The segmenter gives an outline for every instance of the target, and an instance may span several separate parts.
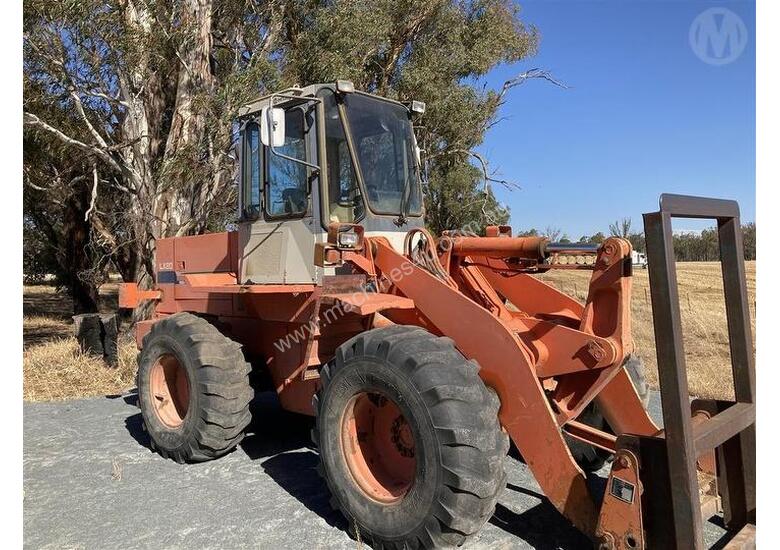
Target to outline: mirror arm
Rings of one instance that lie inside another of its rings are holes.
[[[320,166],[308,162],[303,160],[292,157],[276,151],[273,143],[273,139],[270,139],[269,148],[272,154],[278,157],[304,165],[314,170],[316,174],[320,174],[321,170]],[[269,128],[271,128],[272,118],[271,114],[274,104],[274,100],[278,97],[293,99],[300,99],[296,96],[291,96],[283,94],[273,93],[269,99],[269,107],[266,111],[266,121]],[[320,98],[309,98],[307,102],[310,101],[320,102]],[[309,193],[311,189],[311,185],[309,182]]]
[[[275,150],[275,149],[272,143],[269,147],[271,153],[278,157],[301,164],[305,165],[313,170],[318,174],[321,170],[320,165],[309,163],[309,162],[286,155]]]

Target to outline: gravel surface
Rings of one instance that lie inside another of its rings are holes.
[[[331,510],[326,489],[315,471],[317,456],[309,441],[310,420],[280,411],[272,396],[262,396],[253,405],[253,430],[235,452],[213,462],[182,466],[151,452],[134,394],[52,403],[24,403],[24,542],[26,548],[307,548],[355,549],[360,545],[346,533],[347,524],[340,514]],[[591,548],[589,541],[565,521],[543,496],[525,464],[507,456],[508,486],[500,499],[495,514],[466,548],[507,548],[568,549]],[[724,531],[708,521],[705,534],[708,544],[719,543]],[[660,411],[658,395],[651,398],[651,413],[658,418]],[[597,477],[590,481],[602,490],[606,481]]]

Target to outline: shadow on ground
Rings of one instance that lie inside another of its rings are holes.
[[[545,496],[537,492],[509,483],[504,491],[520,493],[540,500],[538,504],[521,513],[514,512],[500,502],[496,505],[496,510],[489,523],[522,540],[537,550],[551,550],[587,548],[592,548],[592,543],[566,520],[558,512]]]
[[[55,287],[45,284],[25,285],[23,291],[23,335],[24,349],[58,339],[73,335],[73,322],[72,317],[74,313],[72,300],[65,291],[58,291]],[[99,310],[104,313],[115,313],[118,309],[118,286],[114,284],[104,284],[99,291]]]
[[[281,410],[275,393],[265,392],[258,395],[250,404],[252,422],[247,429],[247,434],[239,446],[253,460],[261,459],[304,448],[312,449],[309,433],[313,423],[310,418]],[[141,445],[151,449],[149,436],[144,427],[142,415],[140,411],[124,419],[127,432]],[[121,398],[130,405],[138,406],[137,388]],[[105,397],[112,399],[119,397],[113,395]]]
[[[325,483],[317,472],[318,456],[311,442],[310,433],[314,419],[285,411],[279,405],[275,393],[267,392],[259,394],[250,405],[253,419],[240,446],[241,450],[252,460],[260,460],[262,469],[282,488],[308,509],[315,513],[332,526],[349,533],[348,524],[340,513],[332,509],[329,503],[330,496]],[[143,425],[142,414],[138,412],[126,418],[125,425],[128,432],[141,446],[151,449],[150,438]],[[128,404],[137,405],[137,392],[122,397]]]
[[[53,288],[41,285],[26,287],[23,294],[23,315],[27,316],[40,315],[65,320],[69,320],[71,315],[73,315],[73,309],[71,299],[64,293],[55,291]]]
[[[73,332],[72,326],[68,324],[68,320],[64,320],[54,323],[40,324],[33,327],[25,326],[23,330],[23,349],[27,349],[32,346],[46,343],[50,341],[71,336]]]
[[[247,435],[241,443],[242,450],[253,460],[262,460],[261,467],[275,482],[308,509],[318,515],[332,526],[349,533],[348,524],[342,515],[330,506],[330,495],[325,483],[317,472],[319,457],[311,441],[310,433],[315,424],[312,418],[285,411],[280,407],[275,393],[267,392],[258,395],[251,405],[253,420]]]
[[[282,410],[274,393],[260,393],[250,405],[253,419],[239,448],[251,459],[259,461],[263,471],[290,495],[333,527],[340,529],[354,539],[348,523],[341,513],[333,509],[330,504],[330,494],[324,481],[317,472],[318,455],[311,442],[310,431],[313,427],[313,419]],[[510,483],[506,487],[507,494],[515,492],[538,499],[540,503],[521,513],[516,513],[500,502],[490,522],[494,526],[538,549],[549,550],[564,548],[590,548],[590,542],[568,523],[555,509],[544,496],[536,492]],[[143,426],[142,416],[139,412],[126,418],[125,423],[128,433],[142,446],[150,449],[150,439]],[[132,393],[122,397],[128,404],[137,405],[137,393]],[[552,539],[550,533],[557,533]]]

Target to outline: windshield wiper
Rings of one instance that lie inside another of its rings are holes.
[[[407,195],[410,194],[410,183],[411,179],[408,173],[407,174],[404,182],[404,186],[402,190],[398,218],[393,222],[399,227],[406,224],[407,220],[408,210],[408,202],[406,199]]]
[[[410,208],[411,188],[412,179],[407,171],[405,179],[400,202],[400,210],[399,217],[394,222],[398,227],[406,224]],[[420,167],[416,161],[413,164],[413,175],[415,180],[420,181]]]

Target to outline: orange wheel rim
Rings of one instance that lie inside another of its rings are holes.
[[[402,500],[413,485],[416,470],[415,439],[411,428],[395,402],[380,393],[364,392],[351,398],[347,406],[341,422],[341,443],[348,468],[358,487],[368,496],[374,500],[384,504],[390,504]]]
[[[182,424],[187,414],[190,392],[189,382],[186,371],[173,354],[163,354],[157,360],[151,369],[150,380],[151,397],[155,414],[164,425],[171,428],[177,428]]]

